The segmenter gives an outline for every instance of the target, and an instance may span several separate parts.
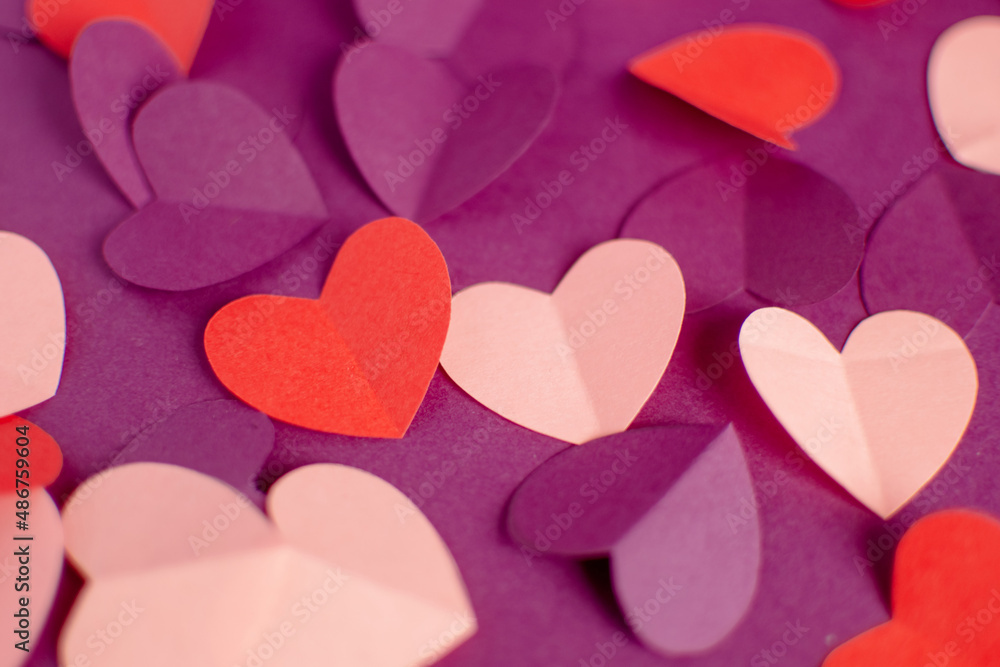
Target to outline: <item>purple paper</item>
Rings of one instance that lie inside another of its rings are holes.
[[[124,221],[106,240],[103,253],[112,269],[124,279],[143,286],[172,291],[188,290],[222,282],[257,267],[292,247],[320,225],[329,214],[303,160],[283,131],[288,122],[281,108],[266,113],[237,91],[217,84],[191,83],[168,88],[144,106],[134,122],[133,134],[137,153],[155,192],[156,200]]]
[[[468,24],[472,21],[483,2],[482,0],[424,0],[418,3],[407,0],[353,0],[360,30],[370,38],[426,56],[440,56],[448,54],[459,42]]]
[[[861,260],[865,233],[844,233],[855,223],[856,209],[848,196],[835,184],[809,168],[772,155],[779,149],[761,147],[740,155],[698,167],[666,181],[632,211],[622,228],[622,236],[651,240],[665,247],[677,260],[683,272],[688,296],[687,309],[691,313],[714,305],[744,288],[774,304],[785,306],[814,303],[834,295],[853,277]]]
[[[862,271],[863,296],[867,307],[872,313],[895,309],[905,309],[925,312],[944,322],[964,336],[971,329],[987,306],[1000,295],[1000,227],[997,223],[1000,209],[1000,177],[975,171],[944,161],[915,185],[882,217],[872,233]]]
[[[81,32],[74,44],[69,64],[73,98],[81,126],[93,146],[95,153],[127,199],[138,209],[150,202],[153,195],[132,144],[131,123],[138,108],[160,88],[181,78],[179,65],[166,46],[152,33],[138,23],[125,20],[103,20],[91,24]]]
[[[334,78],[334,100],[341,129],[356,164],[371,188],[388,208],[396,214],[418,222],[430,220],[464,202],[492,182],[523,154],[548,122],[556,99],[556,82],[551,72],[536,66],[520,66],[487,72],[468,82],[461,82],[442,64],[420,58],[396,48],[375,44],[358,54],[351,63],[342,59]]]

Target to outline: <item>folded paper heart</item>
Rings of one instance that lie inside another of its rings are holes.
[[[975,408],[978,386],[976,363],[959,335],[935,318],[911,311],[888,311],[866,318],[852,332],[840,353],[811,322],[792,312],[778,308],[757,309],[743,324],[739,338],[740,353],[751,381],[776,418],[814,462],[866,506],[885,519],[892,515],[934,477],[959,443]]]
[[[353,0],[354,8],[367,36],[377,38],[379,42],[403,48],[427,57],[448,55],[458,44],[465,30],[483,4],[483,0],[434,0],[417,4],[405,4],[399,1],[386,3],[382,0]]]
[[[285,130],[291,118],[285,110],[275,108],[268,114],[237,90],[205,81],[170,85],[143,106],[134,120],[133,135],[136,152],[157,199],[122,222],[105,240],[104,257],[113,270],[127,281],[151,288],[174,291],[195,289],[230,279],[255,268],[287,251],[326,221],[329,213],[308,169]]]
[[[334,75],[334,100],[341,131],[356,165],[375,194],[393,213],[423,223],[465,202],[507,170],[527,149],[544,128],[554,108],[558,84],[550,70],[530,64],[488,72],[469,82],[458,80],[444,64],[420,58],[406,51],[375,43],[355,55],[350,64],[343,58]]]
[[[673,352],[683,319],[685,299],[683,278],[675,260],[656,243],[625,239],[606,242],[589,250],[574,265],[551,295],[508,283],[482,283],[465,289],[453,296],[451,324],[441,358],[442,367],[460,387],[485,406],[517,424],[575,444],[625,430],[657,386]]]
[[[878,221],[869,237],[861,270],[861,287],[868,312],[898,309],[916,310],[936,317],[965,336],[979,320],[988,305],[1000,297],[1000,231],[996,222],[996,211],[1000,209],[1000,177],[943,162],[913,185]]]
[[[398,438],[404,436],[435,372],[448,328],[451,308],[449,272],[439,249],[421,228],[406,219],[387,218],[364,225],[345,242],[333,265],[319,300],[266,295],[247,296],[224,307],[209,321],[204,338],[208,359],[220,381],[245,402],[275,418],[310,429],[349,435]]]
[[[969,167],[994,174],[1000,174],[1000,83],[995,74],[1000,62],[1000,16],[977,16],[959,22],[947,29],[934,44],[928,65],[927,75],[929,100],[934,121],[940,135],[950,154],[959,162]]]
[[[677,259],[685,278],[688,313],[708,308],[744,289],[778,305],[787,306],[814,303],[832,296],[853,278],[862,259],[865,235],[843,233],[858,220],[855,203],[838,185],[809,168],[771,155],[775,149],[755,148],[749,152],[697,167],[670,179],[646,197],[633,209],[623,226],[621,237],[643,238],[660,244]]]
[[[58,4],[47,0],[27,0],[26,13],[41,41],[60,56],[68,57],[78,34],[93,22],[108,18],[125,18],[138,22],[157,35],[169,48],[186,73],[190,68],[201,42],[212,12],[214,0],[173,0],[168,3],[146,0],[59,0]]]
[[[993,517],[966,510],[947,510],[920,519],[901,539],[895,557],[892,581],[892,620],[867,631],[834,650],[823,663],[823,667],[878,667],[884,665],[903,667],[984,667],[995,664],[1000,649],[1000,573],[996,565],[1000,557],[1000,524]]]
[[[20,417],[14,416],[0,419],[0,473],[4,476],[0,488],[0,507],[10,518],[3,522],[2,536],[9,549],[0,561],[8,581],[0,593],[0,613],[10,620],[11,641],[6,650],[0,652],[0,667],[15,667],[24,663],[36,650],[59,586],[64,562],[63,531],[57,506],[45,488],[58,477],[62,464],[62,454],[54,439],[38,426]]]
[[[161,87],[181,78],[179,65],[167,47],[154,34],[138,23],[126,20],[103,20],[89,25],[81,31],[73,46],[69,62],[70,79],[74,105],[83,130],[106,171],[133,206],[140,208],[148,203],[153,195],[132,144],[131,122],[137,108]]]
[[[135,665],[254,665],[363,664],[378,667],[421,666],[451,651],[476,631],[476,619],[455,561],[435,529],[401,492],[369,473],[345,466],[324,464],[303,467],[279,479],[267,496],[268,519],[238,491],[202,474],[167,464],[137,463],[116,468],[84,503],[70,501],[63,515],[68,555],[87,579],[59,639],[60,662],[72,664],[77,655],[86,655],[95,667]],[[93,629],[106,627],[109,619],[120,619],[121,635],[94,651]],[[406,521],[398,520],[400,507],[408,509]]]
[[[0,231],[0,416],[6,416],[31,407],[54,396],[58,387],[62,371],[66,340],[66,322],[62,286],[54,267],[45,252],[31,241],[15,233]]]
[[[764,24],[741,24],[723,27],[704,44],[700,33],[684,35],[634,58],[627,67],[635,76],[680,98],[730,125],[784,148],[795,149],[791,134],[818,121],[835,104],[840,88],[840,73],[836,62],[825,46],[809,34],[781,26]]]
[[[675,426],[636,429],[604,438],[562,452],[540,466],[522,484],[511,499],[507,526],[529,563],[546,554],[583,558],[609,557],[615,594],[631,628],[646,646],[668,656],[706,651],[723,639],[744,618],[756,590],[761,556],[761,535],[756,512],[734,529],[732,520],[745,502],[755,503],[753,484],[734,427]]]

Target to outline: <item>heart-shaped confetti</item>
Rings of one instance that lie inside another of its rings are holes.
[[[740,155],[696,168],[670,179],[639,203],[625,222],[621,236],[651,240],[663,246],[677,259],[686,280],[688,313],[708,308],[744,289],[778,305],[787,306],[814,303],[832,296],[851,280],[860,264],[864,245],[864,234],[845,234],[844,229],[857,221],[856,206],[841,188],[812,169],[772,155],[778,149],[759,147]]]
[[[444,259],[434,242],[414,223],[398,218],[387,218],[366,225],[348,239],[337,256],[319,300],[263,295],[245,297],[226,306],[213,317],[205,331],[205,349],[216,376],[238,397],[272,417],[307,428],[341,434],[376,437],[403,437],[421,402],[437,366],[449,324],[450,282]]]
[[[982,667],[995,664],[1000,648],[1000,575],[996,565],[1000,557],[1000,522],[989,516],[966,510],[948,510],[929,515],[918,521],[901,539],[895,557],[892,580],[892,620],[867,631],[834,650],[824,662],[822,667],[876,667],[884,665],[903,667]]]
[[[685,294],[683,277],[674,259],[658,245],[645,241],[623,239],[606,242],[589,250],[575,263],[551,295],[508,283],[481,283],[462,290],[453,298],[451,327],[440,360],[445,371],[466,392],[487,407],[519,425],[576,444],[625,430],[655,389],[673,353],[684,314]]]
[[[66,322],[62,287],[55,269],[44,251],[31,241],[17,234],[0,231],[0,416],[6,416],[41,403],[55,395],[62,372],[66,338]]]
[[[935,125],[950,154],[959,162],[969,167],[995,174],[1000,174],[1000,79],[995,75],[1000,63],[1000,16],[979,16],[964,20],[952,26],[942,34],[933,47],[927,70],[928,92]]]
[[[214,0],[173,0],[168,3],[145,0],[59,0],[55,3],[48,0],[27,0],[26,13],[42,42],[59,55],[68,58],[78,35],[91,23],[108,18],[125,18],[138,22],[157,35],[169,48],[185,73],[189,70],[197,52],[213,9]]]
[[[144,105],[135,119],[133,131],[134,146],[157,199],[125,220],[105,239],[104,256],[113,270],[126,280],[147,287],[171,291],[196,289],[236,277],[282,254],[320,226],[328,217],[327,209],[306,165],[284,130],[292,119],[287,109],[262,110],[237,90],[213,83],[197,82],[170,86]]]
[[[615,593],[630,626],[646,646],[666,655],[689,654],[707,650],[723,639],[744,617],[756,590],[761,554],[761,536],[756,514],[736,531],[727,517],[736,516],[744,502],[754,503],[754,488],[740,444],[732,427],[678,426],[637,429],[608,437],[564,451],[543,464],[525,480],[512,497],[508,517],[508,528],[529,561],[548,553],[581,558],[610,557]]]
[[[59,655],[66,665],[82,654],[96,666],[254,664],[254,660],[278,667],[325,662],[393,667],[415,667],[452,650],[475,632],[477,623],[456,564],[436,530],[402,493],[370,473],[344,466],[325,464],[303,467],[279,479],[267,497],[269,520],[240,493],[210,477],[171,465],[139,462],[114,469],[86,502],[69,504],[63,517],[68,555],[88,580],[59,639]],[[111,643],[93,641],[94,633],[113,621],[120,626]]]
[[[970,420],[978,392],[977,366],[961,337],[937,319],[911,311],[888,311],[866,318],[852,332],[840,353],[811,322],[792,312],[775,307],[756,310],[741,326],[739,345],[744,365],[757,391],[780,422],[808,456],[867,507],[883,518],[890,517],[934,477],[958,444]]]
[[[515,66],[482,74],[469,82],[460,80],[444,65],[389,46],[374,43],[350,60],[342,59],[334,77],[334,100],[342,134],[358,168],[375,194],[395,214],[421,222],[430,220],[471,198],[509,168],[529,147],[547,123],[556,101],[557,87],[552,71],[533,65]]]
[[[131,203],[138,208],[148,204],[153,195],[132,144],[131,123],[137,109],[161,87],[180,78],[179,65],[165,45],[159,39],[140,24],[124,20],[103,20],[89,25],[79,33],[70,56],[69,68],[74,104],[84,132],[105,169]]]
[[[684,35],[634,58],[629,64],[629,70],[637,77],[680,98],[731,125],[784,148],[795,149],[791,134],[818,121],[834,104],[839,94],[840,74],[837,64],[825,46],[809,34],[781,26],[761,24],[743,24],[719,27],[717,33],[706,32]]]

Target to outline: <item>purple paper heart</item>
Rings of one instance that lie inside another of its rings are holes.
[[[997,212],[1000,208],[1000,177],[943,162],[939,167],[915,184],[878,222],[872,233],[861,273],[863,297],[870,312],[898,309],[918,310],[938,318],[963,335],[970,331],[987,306],[1000,295],[1000,229],[997,225]]]
[[[276,108],[266,113],[237,90],[214,83],[201,82],[170,86],[142,107],[134,122],[133,135],[136,150],[157,199],[124,221],[105,240],[104,256],[114,271],[130,282],[157,289],[176,291],[193,289],[225,281],[257,267],[289,249],[322,224],[329,214],[305,163],[283,130],[288,126],[284,109]]]
[[[341,130],[356,164],[375,194],[393,213],[419,222],[430,220],[464,202],[492,182],[526,151],[547,123],[555,103],[558,87],[551,71],[532,65],[515,66],[482,75],[464,84],[442,64],[424,60],[396,48],[375,44],[358,53],[350,63],[343,58],[334,76],[334,99]]]
[[[400,47],[425,56],[442,56],[448,54],[459,42],[466,28],[483,4],[482,0],[421,0],[417,2],[410,0],[353,0],[358,19],[357,36],[363,39],[366,35],[383,43]]]
[[[853,278],[863,255],[864,233],[852,233],[857,216],[855,205],[842,189],[812,169],[771,155],[776,148],[757,148],[744,154],[697,167],[670,179],[639,203],[624,223],[621,236],[651,240],[665,247],[678,261],[684,274],[688,297],[688,313],[708,308],[745,289],[772,303],[787,307],[818,302],[835,294]]]
[[[247,407],[239,401],[224,399],[191,404],[181,408],[162,421],[151,426],[137,435],[112,461],[115,466],[135,462],[156,462],[180,465],[214,477],[234,487],[257,501],[263,496],[255,485],[258,474],[274,445],[274,426],[266,415]]]
[[[74,103],[80,123],[98,158],[126,198],[138,209],[150,202],[153,195],[134,150],[130,127],[137,108],[159,88],[181,78],[179,65],[167,47],[151,32],[138,23],[130,20],[103,20],[91,24],[81,32],[74,44],[69,63],[70,80]]]
[[[615,594],[632,630],[649,647],[665,655],[690,654],[706,650],[723,640],[743,618],[756,591],[761,555],[761,537],[757,511],[746,512],[744,506],[756,507],[754,489],[742,449],[733,427],[676,426],[636,429],[567,449],[542,465],[523,482],[510,501],[508,529],[528,558],[547,553],[587,558],[609,555]]]

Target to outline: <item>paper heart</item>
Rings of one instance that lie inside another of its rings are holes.
[[[342,59],[333,77],[334,100],[340,128],[356,165],[375,194],[393,213],[421,222],[430,220],[466,201],[506,171],[529,147],[547,123],[556,101],[557,83],[551,71],[534,65],[515,66],[487,73],[467,83],[457,79],[444,64],[419,58],[403,50],[375,43],[356,54],[352,60]]]
[[[481,283],[462,290],[453,297],[451,324],[441,358],[442,367],[462,389],[488,408],[523,427],[576,444],[625,430],[655,389],[673,353],[683,317],[685,297],[683,278],[675,260],[657,244],[635,240],[613,240],[593,247],[577,261],[551,295],[508,283]]]
[[[895,557],[892,588],[893,619],[868,631],[834,650],[824,662],[822,667],[860,667],[890,665],[898,667],[980,667],[995,664],[1000,650],[1000,624],[995,623],[1000,612],[1000,575],[996,566],[1000,556],[1000,524],[992,517],[966,510],[949,510],[932,514],[919,520],[901,539]]]
[[[29,408],[54,396],[58,387],[62,371],[66,337],[65,311],[62,287],[56,271],[45,252],[30,240],[14,233],[0,231],[0,417]]]
[[[108,18],[127,18],[142,24],[161,39],[171,51],[186,73],[190,69],[210,18],[214,2],[210,0],[175,0],[165,3],[154,0],[59,0],[57,4],[44,0],[27,0],[26,13],[42,42],[61,56],[68,57],[78,34],[93,22]]]
[[[923,314],[907,311],[888,311],[866,318],[852,332],[840,353],[811,322],[792,312],[778,308],[755,310],[743,324],[739,338],[740,353],[751,381],[776,418],[814,462],[866,506],[884,518],[891,516],[933,478],[949,457],[965,431],[976,402],[978,384],[976,364],[960,336],[938,320]]]
[[[796,149],[791,133],[817,122],[834,104],[839,94],[840,74],[835,60],[823,44],[807,33],[781,26],[764,24],[742,24],[715,28],[682,36],[638,56],[629,63],[629,70],[637,77],[676,96],[731,125],[784,148]]]
[[[854,277],[863,256],[864,234],[844,234],[844,229],[857,223],[856,205],[840,187],[812,169],[774,156],[772,150],[757,149],[693,169],[666,181],[633,209],[623,226],[621,236],[646,239],[662,245],[677,259],[686,280],[688,313],[714,306],[744,288],[771,302],[784,306],[816,303],[835,294]]]
[[[284,131],[290,119],[284,110],[275,108],[268,114],[237,90],[205,81],[169,86],[144,105],[134,120],[133,135],[136,151],[157,199],[132,215],[111,232],[104,244],[104,257],[115,272],[132,283],[163,290],[191,290],[234,278],[282,254],[320,226],[328,217],[326,206],[303,159]]]
[[[74,105],[82,127],[96,154],[110,176],[133,206],[140,208],[152,199],[152,193],[132,144],[131,121],[137,108],[158,89],[180,78],[179,65],[164,43],[141,24],[125,20],[103,20],[91,24],[81,31],[73,46],[69,63],[69,69]]]
[[[609,557],[616,596],[631,628],[646,646],[666,655],[687,654],[707,650],[723,639],[744,617],[756,590],[761,556],[760,529],[756,512],[735,531],[731,522],[745,502],[754,503],[753,483],[734,429],[709,426],[675,426],[638,429],[607,437],[560,453],[542,465],[526,479],[511,498],[507,527],[529,562],[545,553],[584,558]]]
[[[61,451],[51,436],[35,424],[18,417],[0,418],[0,470],[4,480],[0,485],[0,507],[10,518],[3,523],[2,537],[9,548],[0,559],[0,570],[6,583],[0,595],[0,613],[9,618],[12,635],[11,645],[0,653],[0,667],[14,667],[23,663],[35,652],[50,612],[61,577],[63,564],[63,533],[58,509],[45,487],[58,476],[62,463]]]
[[[465,30],[480,9],[483,0],[432,0],[419,3],[408,3],[403,0],[388,1],[378,0],[353,0],[354,8],[365,35],[381,42],[403,48],[425,56],[444,56],[451,52],[460,41]]]
[[[421,228],[406,219],[387,218],[364,225],[345,242],[332,267],[319,300],[263,295],[245,297],[222,308],[210,321],[204,334],[207,356],[218,378],[238,397],[274,418],[314,430],[370,437],[403,437],[419,406],[437,366],[448,327],[451,305],[449,272],[439,249]]]
[[[967,334],[980,318],[987,306],[1000,296],[1000,230],[996,223],[996,211],[1000,209],[1000,178],[944,162],[916,183],[880,218],[870,234],[861,271],[862,294],[869,312],[900,309],[921,311],[941,320],[963,335]]]
[[[1000,174],[1000,85],[995,73],[1000,61],[1000,16],[977,16],[959,22],[947,29],[938,39],[932,49],[927,72],[929,100],[934,121],[939,133],[949,152],[957,161],[969,167],[995,174]]]
[[[240,493],[208,476],[171,465],[140,462],[116,468],[84,503],[69,502],[63,517],[68,555],[87,580],[59,639],[59,657],[66,665],[82,654],[96,666],[265,664],[275,667],[323,663],[402,667],[426,664],[450,651],[476,632],[476,620],[455,561],[435,529],[401,492],[368,472],[326,463],[301,468],[281,478],[270,491],[267,504],[270,521]],[[109,619],[120,627],[112,642],[94,641],[94,631],[109,626]]]

